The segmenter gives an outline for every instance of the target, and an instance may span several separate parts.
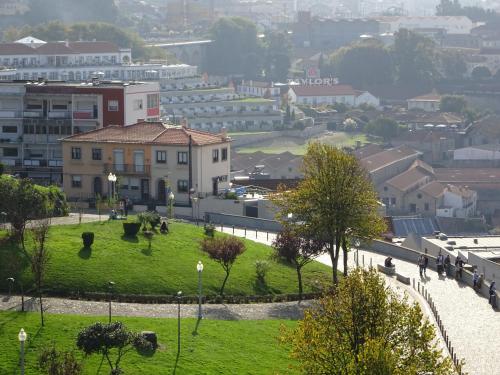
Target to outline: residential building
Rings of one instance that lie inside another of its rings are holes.
[[[293,104],[302,104],[315,106],[322,105],[333,105],[339,103],[354,107],[364,104],[379,107],[380,103],[379,99],[366,91],[355,90],[350,85],[294,85],[296,86],[291,86],[288,92],[289,101]]]
[[[500,115],[490,115],[480,119],[467,128],[465,134],[464,146],[473,146],[489,144],[500,144]]]
[[[84,132],[111,125],[127,126],[140,121],[157,121],[159,117],[159,90],[158,83],[144,83],[104,82],[96,80],[92,83],[36,82],[0,82],[0,161],[14,173],[30,177],[41,183],[61,183],[62,151],[59,139],[65,136]]]
[[[475,216],[476,212],[477,198],[477,192],[470,189],[466,186],[459,187],[448,184],[444,190],[443,197],[443,207],[440,207],[437,211],[437,216],[446,217],[466,218]]]
[[[430,164],[446,161],[452,158],[452,153],[455,148],[457,135],[456,132],[452,132],[450,128],[444,128],[436,127],[432,129],[411,130],[406,132],[395,138],[391,139],[391,144],[396,147],[397,146],[405,145],[422,153],[422,160]]]
[[[302,156],[295,155],[289,152],[285,152],[278,154],[267,154],[259,151],[259,152],[244,154],[232,153],[231,164],[231,174],[233,178],[238,178],[247,176],[252,179],[280,179],[284,180],[295,179],[299,179],[303,177],[302,164],[303,160]]]
[[[151,80],[160,81],[195,76],[197,72],[197,67],[183,64],[175,65],[167,65],[160,63],[137,64],[132,62],[131,48],[121,48],[111,42],[95,41],[55,42],[47,42],[30,36],[11,43],[0,43],[0,64],[9,69],[0,75],[0,79],[9,80],[13,79],[20,80],[36,80],[40,78],[51,80],[74,81],[83,81],[90,80],[95,77],[108,80],[120,80],[124,81],[139,80]]]
[[[258,97],[270,99],[274,99],[279,107],[281,102],[281,87],[283,87],[283,84],[277,86],[274,82],[268,83],[270,82],[252,81],[253,80],[247,81],[243,80],[240,84],[237,85],[237,93],[244,95],[248,97]]]
[[[376,187],[391,178],[407,170],[422,153],[403,145],[398,147],[382,151],[360,159],[360,162],[368,172],[373,183]]]
[[[454,150],[453,153],[453,161],[455,166],[470,167],[500,167],[500,144],[485,144],[483,145],[471,146]]]
[[[262,98],[248,97],[236,93],[233,87],[205,87],[170,90],[161,91],[162,114],[175,122],[184,118],[191,128],[217,132],[224,128],[231,130],[271,130],[283,124],[283,115],[275,100]]]
[[[408,106],[408,110],[421,110],[427,112],[435,112],[439,111],[441,96],[435,93],[429,93],[429,94],[418,96],[407,100]]]
[[[417,32],[421,31],[425,32],[431,30],[439,30],[448,34],[470,34],[475,25],[468,17],[464,16],[384,16],[376,18],[380,24],[380,32],[395,33],[401,29],[405,29]]]
[[[127,127],[111,126],[68,137],[62,140],[64,165],[63,170],[63,189],[69,199],[81,198],[92,199],[97,194],[109,196],[111,187],[106,187],[108,173],[114,173],[118,178],[117,194],[122,197],[128,197],[134,202],[148,202],[165,203],[169,193],[173,192],[177,204],[190,204],[193,194],[200,198],[209,195],[218,195],[220,191],[229,188],[230,156],[230,139],[224,134],[212,134],[178,126],[169,126],[159,122],[141,122]]]

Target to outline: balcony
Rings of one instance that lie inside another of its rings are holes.
[[[0,111],[0,118],[22,118],[22,111],[12,110],[4,110]]]
[[[71,118],[70,112],[68,111],[52,111],[48,113],[48,118],[51,119],[67,119]]]
[[[24,111],[23,113],[23,117],[28,118],[41,118],[42,116],[42,111],[35,111],[31,110],[33,111]]]
[[[107,175],[109,172],[113,173],[117,175],[140,175],[145,176],[150,174],[150,165],[128,164],[104,164],[104,168],[103,173]]]
[[[88,111],[84,111],[83,110],[79,111],[74,111],[73,114],[73,119],[78,120],[91,120],[96,119],[92,110]]]

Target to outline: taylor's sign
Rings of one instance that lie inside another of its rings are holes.
[[[314,85],[337,85],[338,83],[338,79],[336,78],[301,78],[299,79],[289,79],[288,82],[289,85],[299,85],[303,86]]]

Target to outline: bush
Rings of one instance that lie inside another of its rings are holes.
[[[143,231],[147,230],[147,225],[148,225],[153,229],[160,224],[161,220],[161,218],[158,212],[154,211],[147,211],[141,213],[137,216],[138,220],[143,226]]]
[[[237,200],[238,198],[237,194],[236,192],[228,191],[227,193],[226,191],[224,198],[230,200]]]
[[[269,269],[269,264],[267,261],[263,260],[257,260],[256,262],[255,260],[256,275],[258,280],[262,282],[266,281],[265,280],[265,277]]]
[[[82,238],[84,247],[89,248],[91,247],[94,241],[94,233],[92,232],[85,232],[83,233],[82,234]]]
[[[210,223],[209,224],[205,224],[204,227],[205,235],[212,237],[214,237],[215,227],[216,226]]]
[[[139,231],[141,226],[141,223],[123,223],[123,227],[125,236],[135,237]]]

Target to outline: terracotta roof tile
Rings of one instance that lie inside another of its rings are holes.
[[[370,172],[373,172],[381,168],[392,164],[400,160],[407,158],[411,156],[417,156],[421,153],[404,145],[398,147],[380,152],[364,158],[360,160],[361,164]]]
[[[431,176],[431,175],[428,171],[424,169],[419,167],[415,167],[408,170],[386,181],[386,184],[390,185],[401,191],[405,191],[419,183],[419,181],[427,178]]]
[[[194,145],[204,145],[221,143],[227,141],[220,135],[218,135],[186,128],[176,127],[168,127],[161,123],[143,122],[134,125],[122,127],[123,126],[110,126],[84,133],[71,136],[63,139],[63,141],[76,142],[111,143],[135,143],[165,145],[188,145],[190,135]]]
[[[432,197],[437,198],[443,195],[445,187],[444,185],[436,181],[432,181],[422,187],[418,190]]]
[[[36,50],[24,44],[18,43],[0,43],[0,55],[33,55],[37,54]]]

